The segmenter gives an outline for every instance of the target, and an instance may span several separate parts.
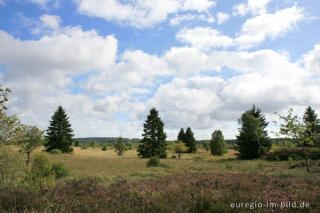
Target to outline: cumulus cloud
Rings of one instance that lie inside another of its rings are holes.
[[[198,48],[207,50],[213,47],[227,47],[232,45],[233,43],[233,39],[227,36],[223,35],[222,34],[222,33],[215,29],[207,27],[195,27],[197,28],[190,29],[186,28],[179,31],[176,36],[177,39],[182,42],[191,44],[193,46]]]
[[[313,50],[303,56],[303,61],[306,69],[315,75],[319,75],[320,73],[320,45],[315,45]]]
[[[217,19],[218,19],[217,23],[220,25],[226,22],[229,18],[230,17],[229,14],[221,12],[220,11],[217,15]]]
[[[196,1],[188,0],[157,0],[143,1],[137,0],[129,1],[124,3],[118,0],[77,0],[78,8],[78,12],[91,16],[99,17],[109,21],[114,21],[119,22],[125,25],[133,26],[138,28],[142,28],[151,27],[162,22],[166,20],[169,14],[174,14],[180,11],[189,11],[204,12],[215,5],[215,2],[210,0],[200,0]]]
[[[54,29],[58,29],[60,25],[61,19],[59,16],[44,14],[46,15],[42,15],[40,18],[41,21],[44,26],[47,27]]]
[[[303,20],[304,16],[302,12],[304,10],[296,6],[292,6],[294,7],[279,10],[274,13],[264,13],[254,17],[246,20],[241,29],[240,33],[236,39],[236,43],[237,43],[244,48],[248,48],[260,43],[267,38],[273,39],[280,36],[293,29],[296,24],[300,21]]]
[[[263,14],[267,12],[267,7],[269,3],[273,1],[274,0],[258,0],[260,1],[254,0],[248,0],[247,3],[242,3],[238,4],[233,7],[233,15],[239,15],[243,16],[249,13],[250,13],[253,15],[259,15]]]

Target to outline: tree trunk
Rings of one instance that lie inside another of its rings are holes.
[[[307,169],[308,173],[311,173],[309,162],[307,153],[306,152],[304,149],[303,145],[300,147],[302,148],[302,152],[304,156],[305,160],[305,162]]]
[[[27,152],[27,160],[26,163],[28,167],[30,160],[30,152]]]

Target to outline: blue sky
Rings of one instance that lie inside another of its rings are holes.
[[[308,105],[319,111],[320,100],[317,96],[320,86],[319,82],[320,64],[320,3],[316,0],[292,1],[260,0],[227,1],[217,0],[104,0],[0,0],[0,84],[13,90],[9,104],[10,112],[18,115],[24,123],[46,129],[50,117],[59,104],[65,107],[70,117],[76,137],[107,136],[141,137],[142,125],[150,108],[156,107],[165,123],[165,129],[169,138],[174,140],[180,128],[189,126],[193,129],[197,139],[209,139],[214,129],[221,129],[226,138],[234,138],[238,131],[237,120],[243,111],[255,104],[262,109],[270,122],[275,119],[273,112],[285,113],[292,106],[300,116]],[[276,127],[270,127],[270,131]]]

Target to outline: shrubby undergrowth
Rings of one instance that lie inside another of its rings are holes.
[[[0,204],[2,212],[105,212],[189,212],[249,212],[250,208],[231,208],[231,203],[244,202],[254,203],[255,202],[273,202],[278,203],[292,201],[299,203],[308,202],[310,205],[309,209],[299,209],[285,208],[283,212],[310,212],[315,211],[320,208],[320,202],[318,194],[320,190],[319,180],[315,179],[293,179],[289,178],[285,179],[273,178],[251,174],[239,173],[209,174],[201,174],[185,174],[155,179],[146,180],[139,182],[128,183],[124,181],[120,181],[107,187],[96,179],[90,179],[72,180],[68,182],[57,184],[55,187],[43,189],[39,192],[29,191],[26,189],[13,187],[0,189]],[[279,207],[272,209],[254,209],[257,211],[280,211]]]

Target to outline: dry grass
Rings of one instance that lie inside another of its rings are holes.
[[[97,177],[108,183],[110,183],[122,178],[129,181],[133,181],[148,178],[159,177],[174,174],[179,174],[189,172],[199,172],[203,173],[214,172],[247,172],[279,177],[296,177],[319,176],[319,173],[309,174],[303,169],[288,169],[288,162],[271,162],[260,160],[240,160],[236,158],[237,151],[230,150],[223,156],[213,156],[208,152],[200,148],[198,153],[190,154],[183,154],[182,159],[172,158],[170,157],[176,154],[171,151],[168,152],[168,158],[159,160],[165,166],[147,168],[146,163],[148,159],[144,159],[138,158],[136,150],[129,150],[122,156],[118,156],[114,150],[103,151],[98,148],[93,148],[81,149],[75,146],[73,154],[49,154],[43,151],[43,154],[47,155],[52,161],[63,163],[70,171],[72,175],[71,178],[84,176]],[[42,152],[40,147],[36,152]],[[19,150],[15,146],[14,150]]]

